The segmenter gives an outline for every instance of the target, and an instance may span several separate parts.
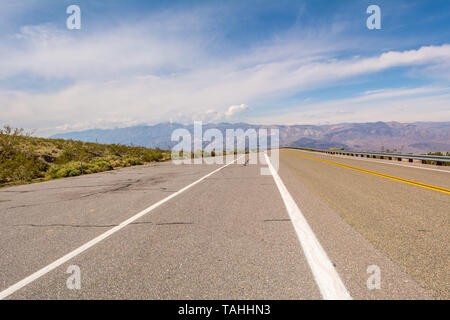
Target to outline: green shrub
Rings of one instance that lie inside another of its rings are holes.
[[[76,176],[81,175],[81,167],[79,162],[78,162],[73,161],[65,164],[56,164],[50,167],[48,171],[47,171],[49,175],[53,178],[58,178]]]
[[[112,170],[114,168],[113,167],[110,160],[99,158],[97,158],[90,162],[83,164],[83,169],[84,173],[94,173]]]
[[[153,149],[115,144],[111,145],[59,139],[49,139],[32,137],[21,129],[16,129],[6,126],[0,130],[0,184],[29,182],[37,178],[54,178],[67,177],[110,170],[114,168],[125,167],[167,159],[171,155],[159,149]]]
[[[18,181],[25,182],[32,181],[30,180],[44,176],[42,172],[46,170],[48,166],[47,164],[39,160],[37,156],[33,154],[33,150],[29,146],[25,146],[25,142],[30,139],[28,136],[24,135],[23,130],[19,129],[13,129],[5,125],[4,129],[0,129],[0,183],[5,183]]]
[[[141,160],[137,158],[133,157],[129,157],[122,160],[124,160],[124,166],[143,165],[141,164],[143,164]]]
[[[163,158],[163,154],[161,150],[157,149],[153,150],[150,150],[143,152],[141,157],[142,161],[147,162],[159,161]]]

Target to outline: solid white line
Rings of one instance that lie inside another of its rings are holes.
[[[327,300],[348,300],[352,299],[350,295],[334,267],[297,205],[282,181],[276,170],[273,167],[266,152],[265,154],[266,162],[278,188],[292,222],[302,248],[313,274],[316,283],[323,298]]]
[[[236,159],[213,171],[192,183],[176,192],[152,205],[116,226],[93,239],[76,249],[36,272],[27,277],[6,289],[0,292],[0,300],[8,296],[44,275],[76,256],[90,248],[106,238],[120,230],[153,210],[173,198],[209,177],[219,171],[240,159],[240,158]]]

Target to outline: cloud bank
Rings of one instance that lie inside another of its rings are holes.
[[[415,98],[407,99],[399,90],[374,92],[353,98],[317,103],[291,103],[278,106],[277,102],[298,94],[323,88],[395,68],[409,68],[417,75],[435,79],[450,80],[450,44],[424,46],[411,50],[390,50],[376,54],[354,55],[342,54],[343,48],[353,47],[348,41],[335,41],[341,30],[325,30],[303,33],[301,38],[292,30],[272,39],[266,39],[243,49],[235,48],[225,55],[214,49],[222,35],[211,26],[211,16],[199,15],[195,12],[161,13],[143,21],[134,22],[88,32],[73,32],[55,27],[52,23],[22,26],[20,31],[9,35],[0,43],[0,100],[1,122],[29,128],[36,128],[40,134],[48,135],[57,132],[102,127],[125,126],[144,123],[152,124],[163,121],[189,122],[193,120],[220,121],[246,120],[250,122],[295,123],[333,121],[408,120],[408,113],[415,112],[411,119],[450,120],[450,116],[444,105],[449,103],[448,94],[434,88],[404,88],[403,91],[415,90]],[[388,101],[380,100],[380,95],[392,98]],[[421,112],[424,103],[427,107],[428,113]]]

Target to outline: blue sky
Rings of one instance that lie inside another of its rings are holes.
[[[98,0],[72,1],[20,0],[0,3],[0,123],[32,129],[39,135],[94,128],[107,128],[172,121],[187,123],[197,120],[208,122],[231,121],[271,124],[312,124],[381,121],[450,121],[450,1],[344,1],[294,1],[137,1]],[[66,9],[71,3],[81,7],[81,30],[66,29]],[[381,8],[381,30],[369,30],[366,26],[366,8],[373,3]]]

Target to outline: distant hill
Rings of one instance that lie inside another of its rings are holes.
[[[276,128],[280,130],[280,146],[289,146],[319,148],[342,147],[346,149],[373,151],[386,150],[411,153],[444,152],[450,151],[450,122],[420,122],[410,123],[388,122],[375,122],[371,123],[347,123],[328,125],[258,125],[243,123],[229,123],[207,124],[203,126],[204,130],[211,128],[217,128],[225,135],[225,129],[243,129]],[[193,126],[176,123],[161,123],[150,126],[137,126],[124,128],[106,129],[96,129],[77,132],[72,132],[53,135],[51,138],[69,139],[109,144],[113,143],[142,146],[152,148],[170,149],[176,142],[171,141],[171,133],[178,128],[184,128],[193,133]]]
[[[55,139],[32,137],[21,129],[15,129],[7,126],[0,129],[0,187],[6,185],[27,183],[35,181],[41,181],[64,177],[74,176],[111,170],[118,168],[166,160],[170,159],[170,153],[157,149],[119,145],[112,145]]]

